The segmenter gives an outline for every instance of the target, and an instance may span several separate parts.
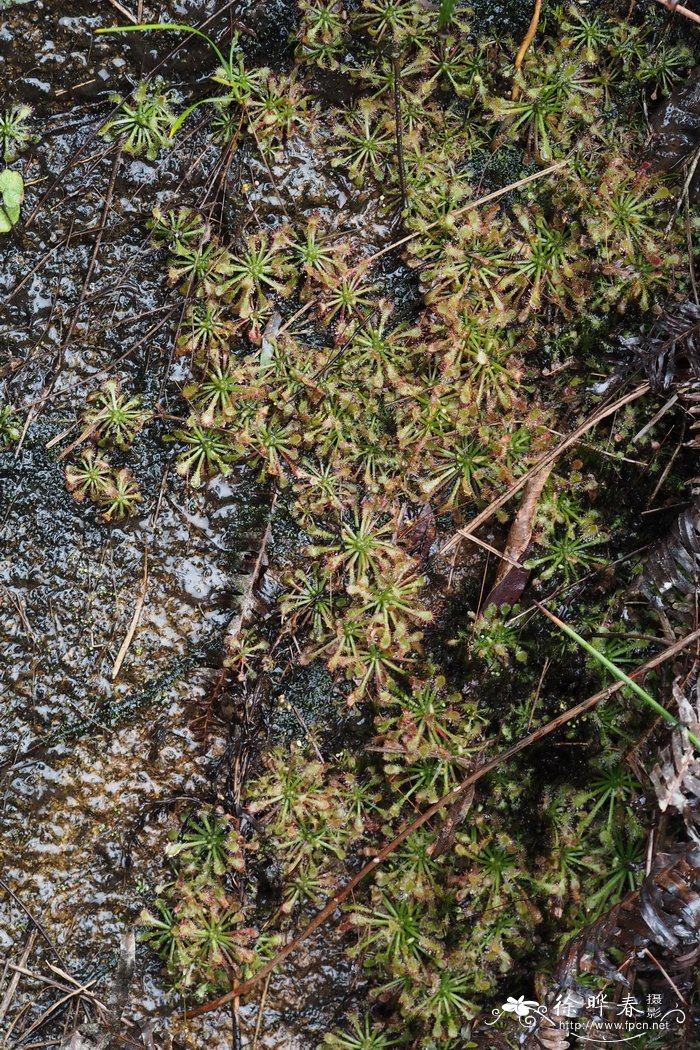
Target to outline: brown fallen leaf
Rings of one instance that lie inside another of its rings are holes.
[[[523,498],[510,530],[503,557],[493,585],[483,604],[484,609],[493,604],[498,607],[505,604],[511,605],[519,600],[529,580],[530,572],[523,567],[514,566],[511,562],[519,562],[531,541],[535,516],[542,491],[553,468],[553,464],[547,464],[528,481],[523,490]]]

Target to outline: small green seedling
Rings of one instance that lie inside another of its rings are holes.
[[[5,164],[12,161],[37,137],[32,134],[29,124],[32,113],[31,107],[21,104],[12,106],[0,114],[0,151]]]

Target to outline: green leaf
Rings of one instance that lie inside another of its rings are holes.
[[[8,233],[19,220],[21,204],[24,198],[24,181],[21,174],[10,169],[6,169],[0,173],[0,233]]]

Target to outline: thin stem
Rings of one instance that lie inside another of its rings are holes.
[[[444,216],[413,232],[387,245],[360,262],[348,272],[352,273],[361,266],[366,266],[388,253],[441,225],[447,220],[451,220],[476,208],[544,177],[568,165],[569,157],[553,164],[546,168],[524,177],[499,189],[449,212]]]
[[[521,68],[525,57],[533,41],[537,31],[541,13],[541,0],[535,0],[533,14],[527,31],[518,50],[514,64],[517,71]]]
[[[406,210],[408,205],[406,187],[402,127],[401,102],[401,71],[398,55],[392,55],[392,63],[394,78],[394,102],[396,139],[399,179],[402,205],[402,210]]]
[[[700,15],[679,4],[673,0],[657,0],[673,14],[679,14],[699,24],[700,24]]]
[[[170,23],[141,23],[136,25],[106,27],[95,30],[96,34],[106,34],[130,32],[158,31],[178,31],[193,34],[205,40],[212,48],[222,66],[226,65],[224,56],[214,41],[205,33],[195,27],[184,24]]]

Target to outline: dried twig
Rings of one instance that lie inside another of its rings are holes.
[[[480,198],[473,200],[442,217],[384,247],[368,257],[364,259],[349,271],[353,273],[362,266],[367,266],[386,254],[428,232],[432,229],[456,218],[480,206],[542,178],[568,165],[569,161],[568,157],[553,164],[546,168],[520,179]]]
[[[441,549],[440,554],[445,555],[464,538],[470,538],[473,532],[488,520],[533,478],[546,467],[553,463],[569,448],[578,442],[581,436],[605,419],[610,417],[626,405],[648,393],[650,389],[648,384],[644,383],[610,405],[597,411],[571,434],[542,458],[503,494],[491,503],[466,526],[458,531]]]
[[[517,52],[514,64],[516,70],[520,70],[522,66],[524,59],[533,41],[536,34],[540,18],[542,5],[541,0],[535,0],[534,8],[532,18],[525,36]],[[519,93],[519,86],[515,84],[512,91],[512,100],[517,100]]]
[[[392,64],[394,79],[394,106],[395,128],[399,181],[402,209],[406,209],[408,204],[406,186],[401,105],[401,70],[398,55],[392,55]]]
[[[269,986],[272,977],[272,973],[268,973],[263,989],[259,1006],[254,1035],[253,1040],[252,1050],[257,1050],[259,1037],[260,1036]]]
[[[699,24],[700,24],[700,15],[679,4],[676,0],[657,0],[673,14],[679,14]]]
[[[225,647],[238,637],[241,631],[247,624],[251,618],[255,607],[255,589],[266,564],[267,548],[272,535],[272,526],[274,513],[278,497],[277,489],[273,496],[268,516],[267,525],[253,568],[249,575],[246,587],[242,597],[238,612],[231,620],[224,641]]]
[[[34,422],[52,394],[60,373],[65,353],[71,342],[81,313],[100,250],[103,232],[106,227],[115,188],[117,176],[123,155],[123,147],[121,143],[117,148],[114,158],[110,180],[104,200],[99,226],[78,300],[70,321],[66,335],[62,342],[58,356],[58,366],[54,375],[38,401],[33,403],[27,414],[21,435],[15,450],[15,459],[19,456],[30,425]]]
[[[243,997],[273,970],[304,941],[333,915],[338,907],[368,875],[372,873],[411,835],[445,807],[453,805],[478,781],[510,759],[551,734],[567,723],[583,715],[626,686],[624,682],[616,682],[576,705],[542,727],[529,734],[503,752],[481,765],[449,792],[403,828],[395,838],[380,849],[370,861],[347,882],[294,938],[253,976],[238,987],[235,993],[231,992],[191,1010],[186,1016],[192,1018],[219,1008],[229,1002],[236,996]],[[696,641],[700,640],[700,628],[652,658],[634,671],[630,677],[637,678],[670,659]]]
[[[19,972],[15,970],[11,979],[0,1006],[0,1021],[2,1021],[6,1015],[16,991],[19,981]],[[37,931],[34,927],[30,932],[20,959],[20,966],[25,967],[38,935]]]
[[[117,678],[139,623],[145,600],[148,584],[148,560],[146,547],[144,551],[142,578],[134,608],[133,615],[126,635],[115,660],[112,671],[112,681]]]
[[[482,548],[489,553],[494,555],[508,566],[522,570],[524,567],[520,562],[516,560],[506,551],[501,551],[486,541],[474,535],[470,535],[469,541]]]
[[[65,965],[65,961],[41,922],[33,914],[9,885],[0,877],[0,888],[4,890],[12,898],[15,903],[24,913],[41,935],[55,956]]]
[[[81,997],[88,996],[90,987],[96,983],[99,978],[93,978],[93,979],[67,992],[59,999],[49,1005],[31,1026],[22,1032],[22,1039],[23,1041],[34,1032],[41,1028],[49,1017],[68,1002],[77,997]]]
[[[108,0],[108,2],[128,20],[135,25],[139,25],[139,20],[118,1],[120,0]]]

